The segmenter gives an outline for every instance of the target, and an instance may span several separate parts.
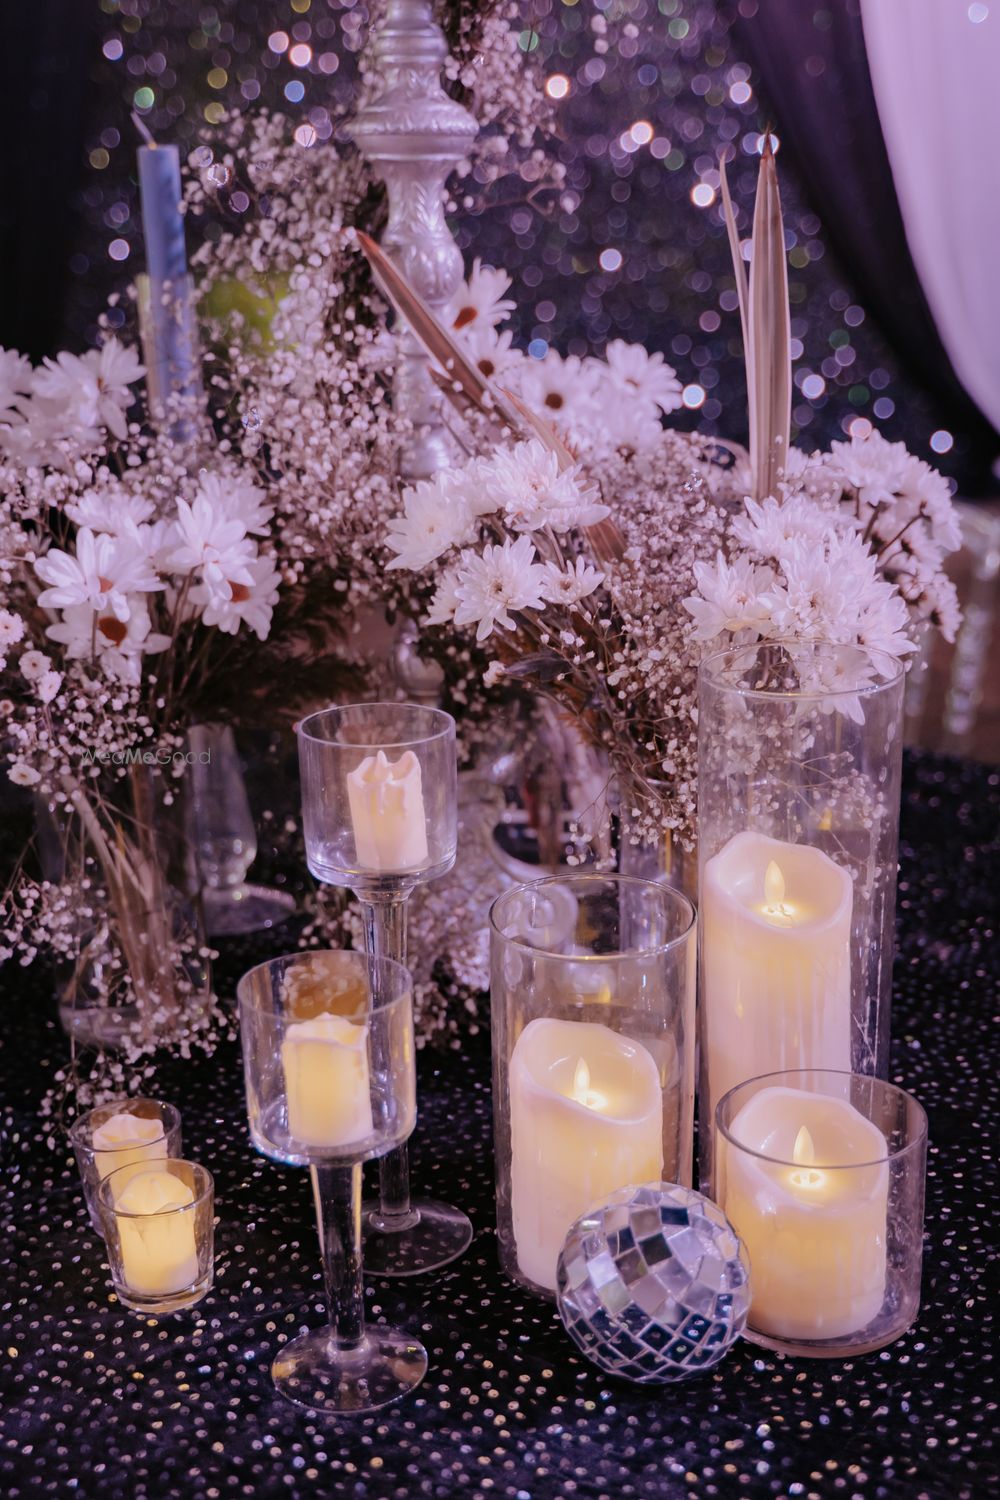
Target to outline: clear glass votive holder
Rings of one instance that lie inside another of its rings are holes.
[[[441,710],[411,704],[363,703],[329,708],[310,715],[297,725],[307,862],[311,873],[321,882],[348,887],[365,903],[400,899],[417,885],[446,873],[454,865],[457,843],[457,763],[454,719]]]
[[[212,1175],[201,1165],[171,1157],[155,1166],[139,1161],[117,1169],[102,1181],[98,1194],[113,1286],[120,1302],[136,1312],[165,1315],[197,1304],[212,1287],[214,1270],[214,1187]]]
[[[758,1077],[734,1088],[719,1102],[716,1117],[716,1200],[746,1246],[750,1261],[751,1303],[745,1338],[790,1356],[845,1357],[865,1354],[891,1343],[911,1326],[919,1310],[928,1122],[922,1106],[903,1089],[873,1077],[829,1070],[788,1070]]]
[[[545,1296],[555,1296],[558,1258],[567,1232],[579,1217],[623,1187],[664,1180],[691,1185],[695,1038],[695,911],[688,898],[661,882],[597,874],[548,878],[510,889],[491,908],[491,989],[494,1124],[499,1250],[503,1272]]]
[[[146,1098],[132,1097],[106,1102],[94,1108],[74,1122],[69,1133],[79,1169],[91,1223],[99,1234],[104,1235],[104,1225],[98,1199],[98,1191],[102,1180],[119,1168],[138,1162],[164,1164],[168,1158],[179,1158],[182,1153],[180,1113],[173,1105]]]

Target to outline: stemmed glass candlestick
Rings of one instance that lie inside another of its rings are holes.
[[[417,885],[445,874],[454,864],[457,840],[457,763],[454,720],[448,714],[434,708],[386,702],[333,707],[311,715],[297,726],[306,849],[309,868],[318,880],[351,889],[361,904],[368,958],[406,963],[407,901]],[[446,1264],[465,1251],[472,1238],[472,1224],[462,1211],[438,1201],[411,1198],[406,1143],[379,1160],[380,1199],[364,1206],[363,1223],[367,1269],[390,1277],[417,1274]]]
[[[362,1413],[380,1408],[418,1385],[427,1369],[427,1356],[421,1344],[404,1333],[381,1325],[366,1327],[363,1306],[361,1220],[362,1164],[402,1144],[415,1123],[415,1082],[411,987],[408,972],[398,963],[340,950],[303,952],[259,965],[240,980],[238,996],[249,1122],[255,1148],[275,1160],[310,1167],[322,1255],[329,1327],[302,1335],[283,1347],[271,1367],[277,1390],[295,1404],[323,1414]]]

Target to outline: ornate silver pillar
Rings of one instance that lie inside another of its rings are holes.
[[[430,306],[442,310],[454,296],[463,274],[462,256],[445,222],[444,182],[478,133],[474,117],[445,93],[440,72],[448,54],[446,41],[427,0],[388,0],[385,16],[369,44],[382,88],[359,112],[348,130],[388,191],[389,220],[382,244]],[[405,478],[427,477],[446,465],[451,455],[440,413],[440,397],[431,378],[428,357],[410,330],[402,330],[395,390],[396,407],[414,423],[414,432],[402,454],[401,473]]]

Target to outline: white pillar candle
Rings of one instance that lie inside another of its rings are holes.
[[[161,1296],[183,1291],[198,1281],[199,1273],[194,1212],[171,1212],[194,1203],[194,1195],[190,1187],[167,1170],[137,1171],[122,1188],[115,1199],[116,1220],[121,1249],[123,1280],[130,1291],[139,1296]]]
[[[167,1159],[167,1144],[162,1120],[123,1112],[114,1114],[93,1130],[91,1141],[96,1169],[101,1180],[120,1167],[144,1160],[151,1164],[157,1159]]]
[[[712,1121],[720,1097],[738,1084],[771,1072],[803,1067],[851,1071],[851,933],[853,894],[851,876],[819,849],[786,843],[750,831],[738,833],[705,866],[702,885],[703,991],[709,1088],[705,1119]]]
[[[376,755],[366,757],[347,777],[349,800],[358,864],[365,869],[394,872],[417,868],[427,861],[428,851],[425,810],[423,801],[420,763],[412,751],[407,751],[394,762],[390,762],[381,750]]]
[[[756,1330],[782,1339],[830,1339],[859,1333],[880,1312],[885,1297],[887,1212],[889,1180],[886,1142],[881,1131],[846,1100],[782,1087],[763,1088],[740,1111],[730,1125],[731,1138],[756,1156],[718,1137],[720,1204],[747,1248],[751,1267],[751,1325]]]
[[[623,1186],[660,1180],[663,1166],[661,1081],[657,1067],[646,1047],[599,1024],[540,1018],[529,1023],[518,1038],[510,1060],[511,1180],[513,1229],[520,1271],[533,1282],[554,1292],[558,1257],[567,1231],[580,1215]]]
[[[374,1134],[367,1048],[368,1028],[338,1015],[328,1013],[286,1026],[281,1051],[287,1098],[289,1135],[305,1145],[334,1148],[362,1140]]]

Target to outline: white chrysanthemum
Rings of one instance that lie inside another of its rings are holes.
[[[454,619],[459,602],[456,592],[458,581],[458,570],[453,568],[445,572],[440,581],[428,608],[424,623],[430,626],[437,626],[451,623]]]
[[[250,585],[254,581],[249,566],[256,556],[256,545],[246,536],[246,528],[241,520],[228,518],[214,501],[200,492],[190,505],[182,499],[177,502],[177,528],[181,541],[168,560],[172,567],[183,572],[200,570],[202,582],[216,599],[225,600],[231,598],[233,585]]]
[[[250,563],[248,568],[254,579],[249,585],[233,584],[230,599],[220,599],[201,586],[191,591],[192,603],[203,607],[202,619],[205,625],[218,627],[223,633],[235,635],[244,621],[263,642],[269,634],[273,610],[279,594],[280,576],[270,556],[263,556]]]
[[[34,375],[33,393],[49,403],[73,409],[86,416],[88,426],[103,424],[121,441],[128,435],[125,413],[135,398],[130,387],[146,373],[133,350],[111,337],[100,349],[78,356],[62,351],[55,360],[46,359]]]
[[[157,591],[161,586],[147,559],[137,547],[133,538],[93,532],[85,526],[77,533],[75,554],[54,548],[35,562],[35,572],[48,587],[39,594],[38,602],[45,608],[63,609],[83,604],[97,611],[107,610],[120,621],[128,621],[130,607],[128,595]]]
[[[455,590],[456,603],[455,622],[457,626],[476,625],[477,641],[486,640],[497,626],[510,630],[516,628],[509,611],[542,608],[544,603],[545,568],[537,562],[536,550],[528,537],[522,536],[513,541],[505,541],[502,545],[488,544],[481,555],[468,551],[462,553]]]
[[[51,668],[51,660],[45,653],[32,649],[22,653],[19,662],[19,668],[26,681],[33,682],[40,680]]]
[[[0,651],[4,651],[21,640],[25,633],[25,624],[20,615],[5,608],[0,608]]]
[[[453,329],[460,331],[471,327],[484,325],[494,326],[505,321],[516,308],[516,303],[505,296],[511,285],[511,280],[506,272],[486,266],[477,257],[467,281],[463,283],[447,309],[447,319]]]
[[[388,565],[389,569],[404,568],[411,571],[420,571],[452,548],[472,539],[469,511],[463,495],[463,486],[471,481],[464,471],[445,471],[431,479],[419,481],[403,492],[404,514],[393,519],[386,540],[388,547],[397,554]]]
[[[604,574],[592,566],[582,557],[577,557],[574,564],[565,569],[551,562],[544,565],[546,576],[544,590],[546,598],[553,603],[568,605],[576,604],[593,593],[604,581]]]
[[[765,558],[780,558],[791,543],[806,541],[822,546],[833,530],[833,517],[805,496],[794,495],[783,501],[769,497],[760,502],[745,497],[746,514],[734,517],[730,529],[741,545]]]
[[[658,351],[651,354],[641,345],[615,340],[606,347],[607,383],[617,387],[632,398],[656,407],[666,415],[682,406],[682,387],[675,371]]]
[[[31,389],[33,373],[29,360],[14,349],[0,349],[0,417],[14,407],[19,396],[27,394]]]
[[[683,603],[695,622],[693,637],[696,641],[711,641],[724,631],[736,633],[746,630],[759,632],[772,614],[767,592],[775,580],[773,570],[758,566],[748,558],[737,558],[730,565],[720,551],[714,563],[695,561],[693,570],[698,593],[684,599]]]
[[[155,506],[152,501],[140,495],[127,493],[121,490],[109,488],[99,491],[90,490],[65,505],[65,513],[76,525],[88,527],[93,531],[116,534],[147,522],[154,512]]]
[[[822,551],[806,542],[790,545],[781,561],[782,577],[767,597],[772,617],[767,635],[830,640],[837,643],[857,643],[898,657],[914,649],[906,633],[909,619],[906,606],[897,589],[878,574],[876,558],[858,535],[830,536]]]
[[[578,468],[560,471],[558,458],[537,440],[517,444],[512,450],[499,450],[481,467],[481,478],[493,502],[493,508],[501,512],[514,530],[529,531],[548,526],[557,531],[594,524],[609,515],[608,507],[600,503],[596,486],[580,478]]]

